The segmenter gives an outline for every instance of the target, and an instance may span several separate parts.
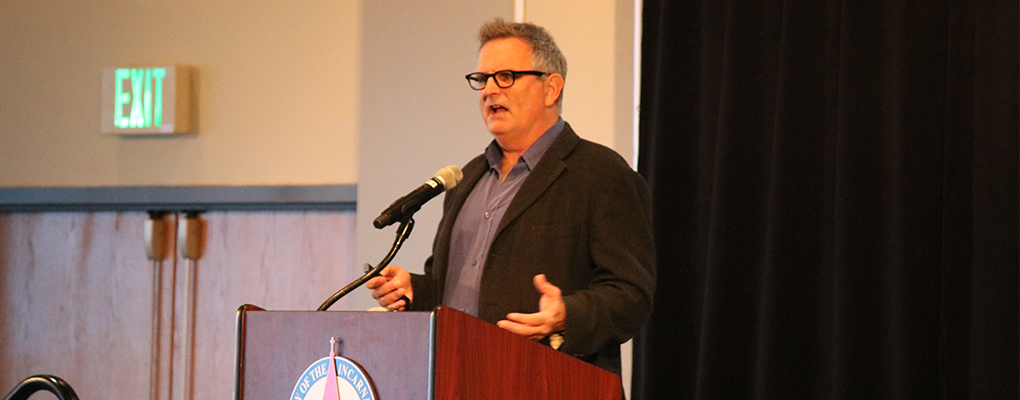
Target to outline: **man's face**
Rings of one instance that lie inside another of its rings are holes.
[[[545,83],[540,77],[531,75],[518,75],[513,85],[508,88],[500,88],[496,83],[494,78],[490,78],[485,88],[479,91],[482,115],[489,131],[497,138],[523,138],[533,134],[532,130],[536,130],[548,106]],[[532,70],[531,46],[516,37],[489,41],[479,51],[478,71],[489,74],[503,70],[523,71]]]

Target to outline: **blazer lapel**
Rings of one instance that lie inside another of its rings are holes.
[[[489,167],[483,155],[477,157],[466,164],[463,171],[465,175],[460,183],[452,190],[448,193],[449,199],[445,200],[449,205],[451,213],[454,217],[458,214],[466,199],[476,185],[487,171]]]
[[[498,237],[502,231],[536,201],[550,186],[563,171],[566,167],[564,160],[580,140],[567,122],[563,130],[530,173],[511,202],[499,225],[495,234],[494,239]]]

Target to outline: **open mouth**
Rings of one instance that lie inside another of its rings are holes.
[[[490,113],[495,114],[497,114],[501,112],[506,112],[509,110],[505,107],[500,105],[490,105],[489,107]]]

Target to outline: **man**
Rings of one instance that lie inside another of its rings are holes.
[[[549,34],[539,26],[495,20],[481,26],[478,71],[466,76],[470,86],[479,91],[482,116],[494,139],[485,152],[463,167],[464,180],[445,196],[444,213],[423,275],[412,274],[392,265],[366,284],[379,304],[393,310],[429,310],[440,304],[454,307],[515,333],[547,344],[620,375],[619,345],[638,331],[650,313],[654,286],[654,252],[650,224],[650,204],[647,186],[619,155],[605,147],[579,138],[559,116],[567,63]]]

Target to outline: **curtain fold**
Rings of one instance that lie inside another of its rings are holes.
[[[634,399],[805,398],[1018,398],[1020,210],[1018,20],[1018,2],[983,3],[886,1],[742,2],[645,0],[644,5],[639,169],[652,186],[658,259],[658,284],[653,315],[635,341]]]

